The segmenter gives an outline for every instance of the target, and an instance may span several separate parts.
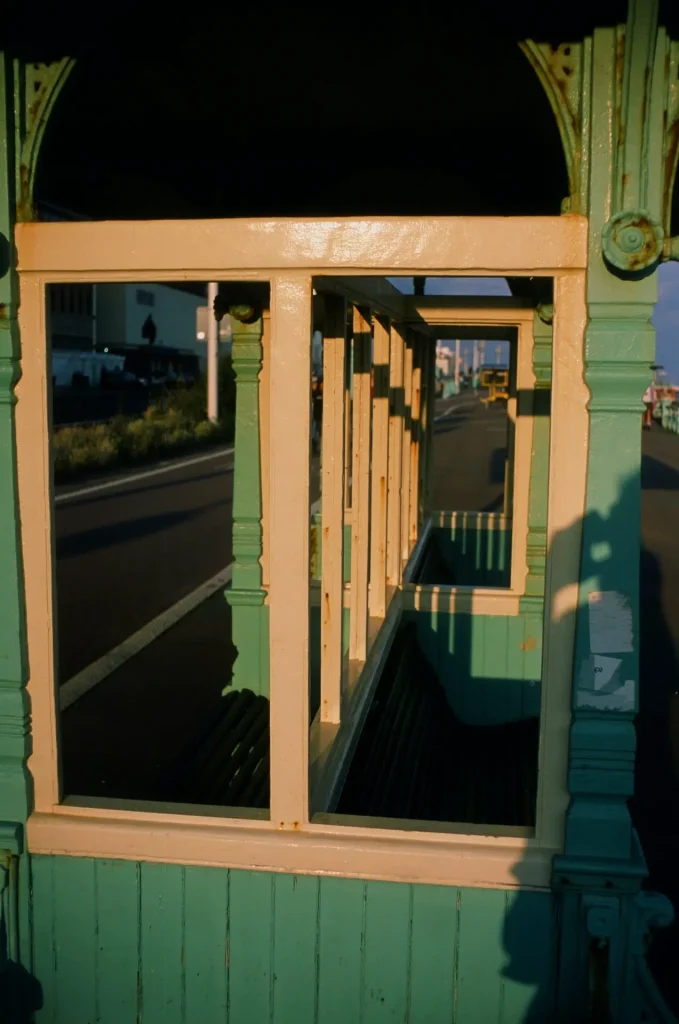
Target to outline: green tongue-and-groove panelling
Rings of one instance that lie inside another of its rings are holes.
[[[513,617],[460,613],[416,611],[409,613],[417,625],[419,643],[438,676],[451,708],[458,717],[467,724],[488,725],[517,720],[539,714],[540,706],[542,647],[542,624],[539,617],[526,614]]]
[[[33,856],[34,973],[42,989],[43,1006],[37,1015],[38,1024],[285,1024],[375,1024],[397,1021],[412,1024],[517,1024],[529,1019],[549,1020],[557,947],[551,893],[455,888],[105,860]]]
[[[427,552],[424,557],[421,571],[417,574],[415,582],[428,585],[469,586],[499,588],[510,587],[512,529],[483,530],[462,523],[449,527],[439,527],[432,530]]]

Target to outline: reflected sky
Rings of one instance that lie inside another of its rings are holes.
[[[665,367],[669,381],[679,384],[679,263],[664,263],[658,270],[659,299],[653,319],[656,330],[656,361]],[[427,278],[426,295],[464,295],[475,296],[484,295],[507,296],[511,294],[504,278],[459,277],[455,278]],[[405,294],[413,294],[413,278],[390,278],[391,282]]]

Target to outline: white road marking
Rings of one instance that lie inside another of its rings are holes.
[[[234,447],[220,449],[207,454],[180,461],[165,463],[154,469],[114,479],[103,483],[56,495],[54,503],[62,503],[75,498],[107,490],[123,487],[130,483],[177,470],[221,457],[225,457],[234,453]]]
[[[141,628],[116,647],[86,667],[61,686],[60,691],[60,707],[62,711],[67,708],[159,637],[221,588],[225,588],[231,581],[233,565],[229,565]]]
[[[450,401],[453,403],[445,411],[435,416],[434,421],[436,423],[446,418],[455,412],[471,405],[475,404],[478,400],[476,396],[468,395],[463,395],[459,396],[455,396],[451,399],[446,399],[442,401]]]
[[[83,669],[60,687],[59,696],[60,709],[64,711],[128,661],[161,636],[218,591],[229,586],[232,580],[233,562],[142,627],[120,644]],[[319,498],[310,508],[312,517],[319,511],[321,503]]]

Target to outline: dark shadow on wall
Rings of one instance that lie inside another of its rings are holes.
[[[33,1024],[36,1014],[43,1006],[43,994],[41,985],[35,977],[21,965],[10,959],[5,959],[6,951],[2,947],[7,944],[4,932],[4,923],[0,928],[0,1020],[5,1024]]]
[[[645,887],[667,895],[679,911],[679,893],[676,866],[679,861],[679,788],[673,772],[670,724],[679,681],[679,669],[671,635],[659,602],[662,578],[659,562],[646,551],[641,552],[641,565],[639,711],[636,721],[638,741],[634,798],[628,803],[641,839],[650,872]],[[619,992],[607,992],[604,984],[587,1007],[581,999],[589,986],[586,957],[567,956],[568,946],[576,950],[577,935],[557,935],[558,915],[553,915],[551,963],[558,966],[561,998],[571,999],[570,1006],[556,1005],[553,981],[549,979],[537,929],[532,937],[528,922],[539,912],[534,893],[519,890],[506,919],[503,938],[507,961],[504,976],[535,989],[530,1006],[520,1019],[526,1024],[559,1020],[590,1022],[597,999],[610,1007],[622,996]],[[621,484],[619,500],[606,516],[588,512],[582,522],[556,536],[549,553],[554,571],[578,549],[582,529],[588,545],[583,549],[579,572],[559,577],[560,587],[592,578],[594,591],[624,591],[620,568],[630,556],[625,541],[629,522],[640,522],[640,478],[637,474]],[[676,924],[654,933],[649,960],[658,988],[675,1015],[679,1009],[679,988],[675,971],[679,958],[679,930]],[[575,614],[569,614],[553,622],[553,642],[569,645],[575,629]],[[614,674],[609,684],[597,693],[606,692],[613,701],[623,682]],[[518,883],[526,880],[526,865],[520,861],[514,870]]]
[[[524,679],[541,677],[539,660],[522,674],[515,656],[513,678],[484,679],[490,658],[504,657],[486,635],[486,650],[480,651],[472,617],[459,611],[449,625],[440,626],[446,615],[423,616],[415,651],[407,634],[410,619],[399,635],[404,651],[395,646],[396,663],[383,674],[339,808],[341,814],[528,826],[535,820],[536,748],[530,741],[529,718],[538,712]],[[656,972],[651,981],[639,971],[639,958],[633,947],[644,919],[633,896],[620,897],[628,903],[621,916],[625,954],[617,967],[626,978],[624,993],[606,985],[606,967],[597,975],[592,969],[599,964],[577,891],[566,895],[528,889],[536,881],[528,853],[513,866],[518,889],[508,894],[499,937],[505,962],[495,968],[492,959],[497,946],[491,923],[498,907],[488,908],[488,961],[477,973],[475,995],[478,1021],[501,1019],[512,1024],[588,1023],[597,1020],[620,1020],[621,1001],[631,998],[648,1007],[663,1000],[676,1007],[677,991],[671,968],[677,961],[676,927],[654,932],[650,964]],[[677,891],[668,857],[663,871],[654,849],[652,829],[657,829],[656,850],[672,840],[672,814],[679,805],[671,775],[671,748],[668,727],[671,693],[678,676],[668,629],[648,590],[658,595],[660,581],[645,553],[642,583],[642,651],[666,646],[664,682],[656,685],[645,654],[641,670],[637,791],[632,809],[647,849],[650,871],[646,887],[673,897]],[[639,474],[621,483],[618,500],[607,513],[592,512],[555,538],[548,554],[560,593],[585,579],[594,591],[629,591],[629,525],[640,520]],[[632,677],[623,667],[602,687],[594,686],[594,665],[580,688],[590,709],[606,702],[608,716],[632,715],[624,682]],[[574,609],[554,620],[552,641],[568,660],[568,681],[572,676],[570,652],[575,639],[576,615]],[[454,687],[461,676],[471,681],[475,707],[464,698],[455,710],[442,697],[440,685]],[[588,653],[592,646],[586,613],[581,648]],[[527,637],[507,627],[513,645],[527,647]],[[469,929],[484,928],[483,920],[470,910]],[[519,703],[511,714],[511,697],[524,687]],[[454,632],[453,656],[448,655],[448,628]],[[661,639],[649,637],[649,615]],[[490,720],[489,709],[495,712],[495,725],[478,725]],[[466,892],[461,893],[461,913],[464,918]],[[589,664],[589,655],[578,652],[579,661]],[[436,644],[440,643],[445,655],[437,658]],[[473,663],[481,654],[484,666]]]

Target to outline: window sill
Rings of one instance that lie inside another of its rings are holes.
[[[527,835],[497,835],[518,830],[496,829],[493,835],[446,831],[417,831],[424,823],[408,823],[408,829],[381,829],[367,818],[363,826],[318,820],[295,830],[279,830],[268,820],[229,819],[202,816],[196,807],[190,817],[169,810],[113,810],[103,807],[57,806],[51,813],[35,812],[27,823],[28,849],[33,854],[106,858],[315,875],[326,875],[411,883],[490,888],[549,888],[553,855],[559,851],[542,847]]]

